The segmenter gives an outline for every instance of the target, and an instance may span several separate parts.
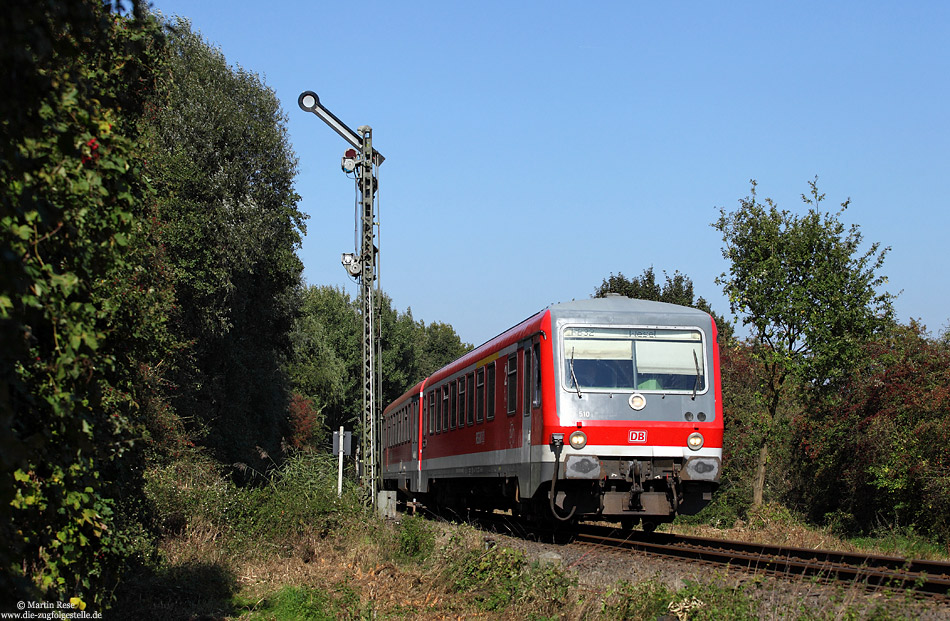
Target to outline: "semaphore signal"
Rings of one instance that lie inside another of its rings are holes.
[[[360,206],[358,226],[361,232],[361,243],[359,253],[342,253],[342,264],[348,273],[361,284],[361,299],[363,366],[362,378],[363,402],[361,421],[363,425],[359,457],[361,485],[371,504],[377,505],[377,492],[379,488],[379,444],[378,440],[380,412],[381,378],[378,366],[380,341],[379,324],[376,314],[377,258],[379,250],[375,243],[376,190],[377,186],[375,171],[386,159],[372,147],[372,128],[366,125],[360,126],[355,132],[322,105],[317,94],[312,91],[305,91],[297,98],[300,109],[314,114],[328,125],[353,147],[345,152],[341,164],[344,172],[355,174]]]

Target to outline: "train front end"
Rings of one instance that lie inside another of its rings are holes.
[[[719,483],[722,460],[723,419],[716,325],[708,314],[698,310],[674,305],[613,296],[601,299],[579,301],[551,306],[552,362],[556,411],[546,411],[544,440],[556,465],[548,495],[555,517],[619,521],[628,525],[642,521],[647,530],[680,514],[694,514],[707,505]]]

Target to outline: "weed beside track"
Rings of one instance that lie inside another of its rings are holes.
[[[143,561],[141,570],[121,587],[109,618],[168,619],[580,619],[593,621],[620,619],[810,619],[950,619],[950,614],[897,595],[888,598],[870,597],[860,589],[833,588],[805,583],[787,584],[763,576],[692,569],[676,562],[635,556],[619,562],[615,555],[577,552],[570,546],[543,543],[520,537],[486,533],[467,525],[407,516],[395,521],[382,520],[364,511],[356,491],[348,488],[340,500],[333,492],[333,464],[317,458],[301,456],[253,490],[241,490],[207,473],[183,472],[153,477],[151,491],[175,517],[162,537],[159,557]]]

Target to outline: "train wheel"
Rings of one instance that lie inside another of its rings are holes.
[[[658,525],[658,522],[644,520],[642,523],[642,528],[645,533],[651,533],[655,531]]]

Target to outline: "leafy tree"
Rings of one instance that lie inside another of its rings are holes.
[[[888,251],[875,244],[861,254],[862,235],[855,224],[846,230],[839,218],[850,203],[846,200],[835,214],[820,211],[824,195],[818,192],[817,178],[809,183],[810,193],[801,197],[809,209],[802,217],[780,209],[771,199],[759,203],[754,179],[750,196],[740,201],[739,208],[730,213],[721,208],[719,218],[713,225],[723,236],[723,254],[731,268],[717,279],[730,301],[731,312],[742,316],[742,324],[750,328],[758,367],[759,396],[765,417],[758,440],[759,449],[753,493],[754,505],[762,504],[770,439],[777,428],[779,409],[794,380],[812,390],[822,390],[840,380],[858,357],[861,344],[881,328],[891,315],[891,295],[876,291],[886,280],[877,274]]]
[[[909,326],[894,325],[862,346],[858,361],[833,393],[819,404],[817,415],[803,420],[797,431],[801,451],[804,499],[817,520],[830,520],[845,530],[867,532],[883,526],[914,530],[950,542],[950,454],[943,439],[950,434],[950,351],[946,342],[928,337],[922,325],[912,321]]]
[[[608,278],[603,280],[601,285],[595,289],[593,297],[598,298],[605,297],[609,294],[620,294],[631,298],[663,302],[697,308],[710,314],[714,319],[723,341],[731,339],[733,331],[732,324],[714,312],[709,304],[703,297],[695,298],[692,280],[678,271],[671,276],[664,271],[664,283],[658,283],[652,266],[645,269],[641,276],[629,279],[619,272],[615,276],[612,272]]]
[[[342,290],[328,286],[309,286],[302,291],[300,313],[292,335],[293,355],[288,367],[294,390],[311,401],[314,408],[320,411],[321,426],[336,429],[341,425],[350,425],[358,419],[361,408],[361,335],[362,331],[357,304]]]
[[[417,351],[417,367],[416,374],[419,378],[428,376],[445,365],[471,351],[472,345],[462,342],[452,326],[441,322],[433,322],[427,325],[423,322],[420,322],[416,337]]]
[[[151,148],[148,158],[149,171],[158,195],[163,247],[173,269],[178,305],[170,320],[175,334],[191,346],[179,372],[169,376],[176,389],[173,404],[181,418],[192,421],[191,433],[205,433],[204,440],[224,462],[259,463],[258,446],[275,455],[286,433],[290,385],[284,370],[291,351],[290,334],[299,304],[301,265],[296,253],[305,226],[293,185],[297,162],[287,139],[286,120],[275,95],[255,74],[228,65],[222,54],[205,43],[184,20],[170,25],[168,69],[150,109],[147,127]]]
[[[0,14],[0,63],[5,97],[0,100],[0,324],[0,534],[0,594],[20,600],[80,598],[98,605],[105,604],[132,551],[127,507],[140,499],[141,411],[155,404],[150,374],[158,360],[156,349],[172,344],[163,322],[172,297],[161,272],[163,258],[150,247],[154,231],[148,224],[151,195],[141,168],[143,147],[137,128],[151,85],[161,38],[155,22],[142,16],[136,3],[134,17],[118,15],[109,2],[78,0],[60,3],[12,2]]]
[[[657,282],[653,266],[645,269],[641,276],[628,279],[621,272],[615,276],[612,272],[608,279],[604,279],[601,285],[595,290],[594,297],[604,297],[609,293],[620,294],[631,298],[664,302],[686,306],[690,306],[694,304],[693,284],[689,278],[676,271],[672,277],[663,271],[665,281],[661,284]],[[700,297],[700,302],[706,302]]]
[[[380,365],[383,381],[380,395],[382,408],[399,397],[411,386],[423,377],[419,372],[417,361],[418,334],[422,331],[419,325],[414,319],[410,308],[404,313],[400,313],[392,307],[392,299],[384,294],[379,294],[379,307],[381,347]]]
[[[308,398],[320,413],[321,425],[334,430],[341,425],[351,426],[359,421],[362,410],[362,355],[361,342],[362,326],[358,302],[338,288],[310,286],[303,291],[302,311],[294,332],[294,355],[289,370],[296,391]],[[381,396],[383,407],[405,392],[410,386],[470,350],[472,346],[462,343],[452,326],[438,322],[427,325],[414,319],[410,310],[401,313],[394,309],[388,296],[381,294],[379,308],[382,353],[380,363],[384,379]]]

